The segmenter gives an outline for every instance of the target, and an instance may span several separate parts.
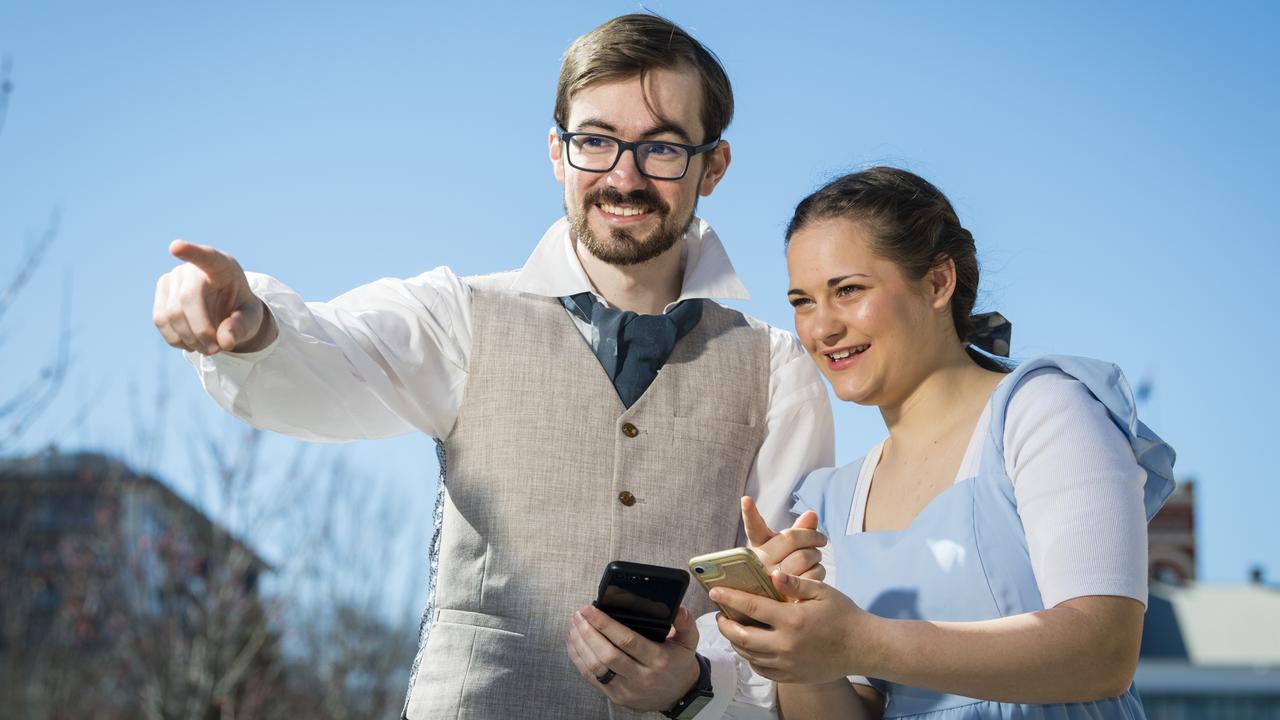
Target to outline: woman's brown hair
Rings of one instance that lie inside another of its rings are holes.
[[[911,172],[891,167],[874,167],[837,178],[802,200],[797,207],[786,231],[787,244],[798,230],[815,221],[836,218],[845,218],[862,224],[870,234],[874,252],[898,266],[907,277],[920,280],[931,269],[950,258],[956,267],[956,286],[950,301],[951,314],[958,339],[966,341],[966,350],[978,365],[991,370],[1007,372],[1010,367],[969,345],[971,335],[981,329],[971,316],[978,293],[980,272],[973,235],[961,225],[951,202],[932,184]]]

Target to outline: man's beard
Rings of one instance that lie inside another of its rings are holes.
[[[617,266],[635,265],[656,258],[674,246],[685,233],[693,220],[693,211],[683,220],[672,218],[670,206],[648,189],[637,190],[625,195],[613,188],[605,187],[593,191],[583,198],[582,206],[573,214],[566,210],[575,237],[593,256],[606,263]],[[613,228],[608,238],[603,239],[596,236],[588,226],[588,214],[593,207],[601,203],[630,206],[658,214],[659,226],[643,239],[637,239],[629,229]]]

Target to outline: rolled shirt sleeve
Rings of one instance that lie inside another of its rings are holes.
[[[307,303],[282,282],[263,274],[247,273],[252,291],[265,302],[280,331],[275,342],[255,353],[184,354],[196,370],[206,391],[225,409],[254,426],[313,441],[342,441],[393,436],[419,430],[437,438],[447,435],[456,420],[466,380],[471,340],[471,292],[466,283],[448,268],[440,267],[411,279],[382,279],[355,289],[327,302]]]
[[[748,476],[745,492],[755,498],[762,516],[774,530],[791,526],[794,518],[791,509],[794,492],[804,478],[813,470],[834,465],[834,429],[831,409],[826,387],[817,369],[792,333],[769,327],[771,345],[768,405],[764,438]],[[744,546],[747,540],[743,534],[739,539]]]
[[[792,494],[803,478],[813,470],[834,465],[834,427],[828,395],[817,369],[792,334],[770,327],[771,344],[768,407],[764,440],[753,463],[747,482],[747,494],[755,496],[761,514],[774,530],[789,527],[794,517],[790,511]],[[756,674],[720,633],[713,613],[708,613],[697,620],[700,635],[699,652],[710,660],[714,698],[698,715],[699,720],[753,720],[777,717],[776,690],[773,682]],[[746,546],[746,535],[740,535],[739,543]]]

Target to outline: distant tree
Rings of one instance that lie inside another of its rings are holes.
[[[203,493],[198,502],[226,525],[214,526],[149,474],[167,428],[167,387],[158,388],[153,409],[137,407],[138,388],[131,388],[140,474],[108,457],[92,468],[80,468],[57,487],[11,481],[25,469],[63,457],[53,448],[29,456],[4,458],[58,395],[70,367],[69,282],[48,360],[29,377],[4,380],[17,386],[0,386],[0,692],[0,717],[27,720],[66,718],[182,720],[352,719],[398,717],[417,638],[415,608],[406,608],[388,621],[387,593],[420,585],[421,575],[389,577],[381,569],[404,566],[391,557],[398,538],[418,526],[389,504],[381,503],[332,455],[300,449],[281,474],[263,471],[261,432],[249,429],[219,441],[207,425],[200,425],[191,438],[192,478]],[[0,274],[0,328],[58,236],[59,213],[55,210],[42,231],[30,234],[12,273]],[[4,128],[13,92],[10,61],[0,62],[0,135]],[[272,537],[274,566],[264,565],[247,543]]]
[[[46,453],[0,461],[0,638],[0,704],[14,720],[44,720],[72,716],[158,720],[227,720],[307,717],[328,720],[389,717],[399,710],[417,633],[411,611],[388,623],[386,595],[395,583],[375,576],[391,565],[395,537],[384,530],[409,525],[388,504],[373,502],[339,462],[301,452],[283,474],[306,485],[306,497],[261,469],[261,432],[247,431],[224,443],[207,445],[208,471],[216,494],[239,505],[222,512],[238,519],[236,533],[214,523],[158,481],[102,455]],[[278,564],[269,567],[240,539],[254,534],[277,537]]]

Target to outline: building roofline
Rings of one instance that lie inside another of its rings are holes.
[[[94,479],[100,481],[115,481],[121,484],[136,484],[158,491],[166,501],[174,503],[187,515],[199,523],[219,541],[225,540],[233,547],[244,552],[250,557],[252,564],[261,570],[274,571],[274,566],[261,557],[247,542],[241,540],[177,492],[161,479],[148,473],[139,473],[122,460],[100,452],[88,451],[66,452],[51,450],[28,456],[0,458],[0,483],[37,477],[42,478],[74,479],[76,474],[88,469],[94,472]]]
[[[1135,683],[1140,693],[1146,695],[1161,695],[1220,696],[1225,694],[1238,695],[1280,695],[1280,666],[1200,666],[1179,660],[1153,660],[1143,659],[1139,664],[1135,678]]]

